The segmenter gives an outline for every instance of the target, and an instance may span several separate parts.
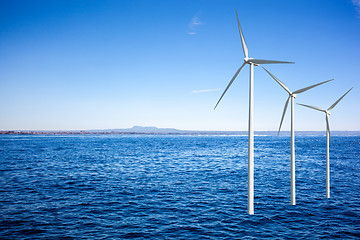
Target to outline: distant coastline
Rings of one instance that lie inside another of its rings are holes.
[[[113,134],[120,135],[230,135],[247,135],[247,131],[204,131],[182,130],[171,128],[143,127],[139,126],[133,126],[135,127],[124,129],[113,129],[91,130],[58,130],[60,131],[52,130],[6,130],[0,131],[0,134],[4,135],[109,135]],[[360,136],[360,131],[332,131],[331,134],[333,136]],[[301,136],[310,136],[312,135],[317,136],[326,135],[325,131],[295,131],[296,135]],[[278,134],[277,131],[255,131],[255,135],[277,136]],[[291,131],[283,131],[278,135],[282,136],[289,136]]]

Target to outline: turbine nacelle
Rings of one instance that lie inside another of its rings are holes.
[[[326,115],[330,116],[331,114],[331,112],[327,110],[325,111]]]
[[[292,93],[289,95],[294,98],[296,98],[296,94]]]
[[[244,61],[246,64],[252,64],[256,66],[260,65],[255,63],[254,62],[254,58],[250,58],[246,57],[245,56]]]

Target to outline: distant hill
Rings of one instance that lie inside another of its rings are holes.
[[[96,130],[89,130],[92,131],[97,131],[114,132],[133,133],[161,133],[165,134],[174,133],[184,133],[188,132],[185,130],[180,130],[172,128],[159,128],[152,126],[147,127],[139,126],[133,126],[132,128],[122,129],[114,129]]]
[[[154,134],[212,134],[216,135],[216,134],[220,135],[221,134],[230,135],[247,134],[247,131],[205,131],[185,130],[181,130],[173,128],[159,128],[152,126],[147,127],[139,126],[133,126],[135,127],[124,129],[114,129],[92,130],[88,130],[91,132],[104,132],[119,133],[123,133]]]

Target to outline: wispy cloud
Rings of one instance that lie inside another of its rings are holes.
[[[191,20],[188,26],[188,31],[186,32],[190,35],[194,35],[198,32],[196,32],[199,26],[203,25],[203,22],[201,22],[199,17],[197,13]]]
[[[360,0],[352,0],[353,5],[354,5],[357,12],[358,12],[360,18]]]
[[[201,93],[208,92],[217,91],[221,89],[206,89],[204,90],[195,90],[190,93],[194,93],[192,94],[196,93]]]

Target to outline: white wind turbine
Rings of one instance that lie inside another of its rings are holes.
[[[354,88],[352,88],[349,90],[342,96],[330,106],[327,110],[321,109],[317,107],[307,105],[303,104],[298,104],[306,107],[320,111],[325,113],[326,117],[326,135],[327,139],[326,148],[326,198],[330,198],[330,170],[329,151],[329,146],[331,137],[330,136],[330,129],[329,122],[330,110],[332,110],[346,94],[352,90]]]
[[[264,70],[283,88],[289,95],[285,104],[280,124],[278,131],[278,135],[279,135],[285,114],[287,110],[288,104],[291,97],[291,205],[295,205],[296,203],[296,198],[295,177],[295,143],[294,124],[294,99],[296,98],[296,94],[299,94],[311,89],[315,87],[333,80],[333,79],[328,80],[320,83],[303,88],[300,89],[293,92],[290,91],[285,84],[284,84],[267,70],[263,67]]]
[[[262,64],[285,63],[294,63],[292,62],[278,61],[272,60],[254,59],[248,57],[248,50],[242,31],[238,17],[237,12],[236,13],[237,21],[243,50],[245,58],[244,57],[244,62],[236,72],[224,91],[221,96],[214,108],[215,109],[231,85],[242,69],[246,64],[250,64],[250,70],[249,93],[249,111],[248,134],[248,214],[254,214],[254,143],[253,120],[253,77],[254,79],[253,72],[253,67]]]

